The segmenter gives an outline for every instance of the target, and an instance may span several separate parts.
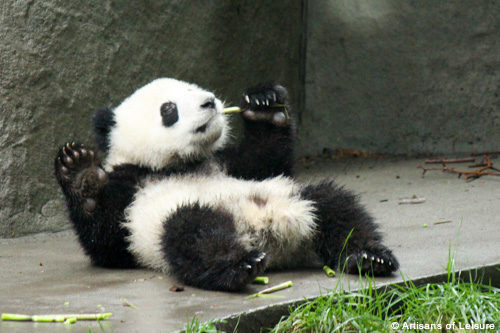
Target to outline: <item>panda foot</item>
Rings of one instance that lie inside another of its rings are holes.
[[[242,260],[232,267],[228,268],[226,272],[223,274],[225,282],[225,286],[227,290],[232,291],[240,290],[246,285],[250,283],[258,276],[263,273],[267,263],[267,257],[266,253],[262,252],[253,251],[248,254],[248,256]]]
[[[105,171],[99,165],[94,152],[83,145],[78,143],[67,143],[61,147],[56,158],[55,167],[56,176],[62,187],[73,195],[83,198],[83,206],[88,210],[93,210],[96,203],[93,199],[108,182],[108,177]]]
[[[384,247],[380,247],[380,248],[368,250],[363,250],[347,256],[346,271],[351,274],[368,274],[376,276],[388,276],[399,268],[399,263],[390,250]]]
[[[282,86],[278,84],[270,82],[268,83],[264,83],[248,89],[242,94],[240,101],[240,107],[245,110],[242,114],[245,119],[252,121],[258,121],[269,122],[277,126],[285,126],[289,124],[288,111],[288,94],[286,89]]]

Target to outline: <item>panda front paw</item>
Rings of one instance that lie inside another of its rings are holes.
[[[399,268],[399,264],[397,260],[390,250],[384,247],[375,249],[363,250],[352,254],[348,256],[346,264],[346,271],[351,274],[368,274],[376,276],[388,276]]]
[[[245,110],[242,114],[245,119],[251,121],[258,121],[269,122],[277,126],[285,126],[290,124],[288,98],[288,91],[282,86],[273,82],[267,82],[247,89],[242,95],[240,99],[240,108]]]
[[[227,290],[231,291],[235,291],[240,290],[246,285],[254,280],[258,276],[263,273],[267,263],[267,256],[265,252],[252,251],[244,258],[234,266],[225,273],[226,284]]]
[[[56,177],[64,191],[74,196],[81,197],[84,201],[84,208],[91,210],[95,207],[95,202],[93,199],[98,193],[108,182],[108,177],[105,171],[99,165],[94,152],[83,145],[78,143],[72,142],[67,144],[60,148],[55,161],[55,169]]]

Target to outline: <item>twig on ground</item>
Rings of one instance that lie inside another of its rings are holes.
[[[445,224],[454,222],[450,220],[447,220],[443,221],[438,221],[433,223],[434,225]]]
[[[453,173],[458,174],[458,177],[464,176],[466,180],[476,179],[482,176],[487,175],[496,176],[500,176],[498,169],[494,168],[492,164],[491,159],[488,155],[484,155],[482,162],[477,164],[470,167],[480,167],[475,170],[460,170],[450,167],[446,166],[444,163],[442,167],[426,167],[419,165],[416,167],[423,170],[422,178],[424,177],[426,172],[432,170],[439,170],[445,172]],[[494,171],[488,171],[492,169]]]
[[[469,158],[449,159],[445,158],[433,159],[429,159],[425,160],[425,163],[428,164],[437,164],[456,163],[471,162],[475,162],[475,158],[471,157],[473,158]]]

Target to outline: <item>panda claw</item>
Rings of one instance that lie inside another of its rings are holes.
[[[68,142],[61,147],[55,160],[56,175],[62,187],[76,196],[82,198],[82,206],[85,211],[92,211],[95,207],[96,203],[92,201],[95,196],[108,182],[108,175],[99,165],[98,161],[94,159],[94,154],[91,150],[76,142]]]
[[[380,261],[380,259],[378,258],[376,258],[376,262],[379,263]]]
[[[251,270],[252,268],[252,266],[248,264],[244,265],[244,268],[247,270]]]
[[[258,107],[260,104],[260,103],[258,99],[255,99],[255,103]]]
[[[383,264],[384,264],[384,260],[382,259],[380,259],[380,263]]]
[[[249,105],[250,101],[250,100],[248,95],[245,95],[245,100]]]
[[[365,259],[368,259],[368,257],[366,253],[363,253],[362,257]]]
[[[374,256],[371,256],[370,260],[371,258],[371,261],[374,261],[375,257],[374,259]]]

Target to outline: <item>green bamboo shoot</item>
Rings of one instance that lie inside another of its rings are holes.
[[[328,277],[334,277],[335,275],[335,271],[328,266],[326,264],[323,268],[324,271]]]
[[[245,298],[253,298],[257,297],[278,291],[291,287],[293,285],[292,281],[287,281],[285,282],[284,282],[275,286],[265,289],[257,293],[248,296]]]
[[[22,321],[45,322],[64,322],[68,320],[72,321],[75,320],[104,320],[109,318],[113,314],[111,313],[82,314],[67,314],[37,315],[29,316],[31,315],[2,313],[1,318],[2,321]]]
[[[269,282],[269,278],[265,276],[259,276],[255,278],[253,282],[255,284],[260,284],[267,285]]]

